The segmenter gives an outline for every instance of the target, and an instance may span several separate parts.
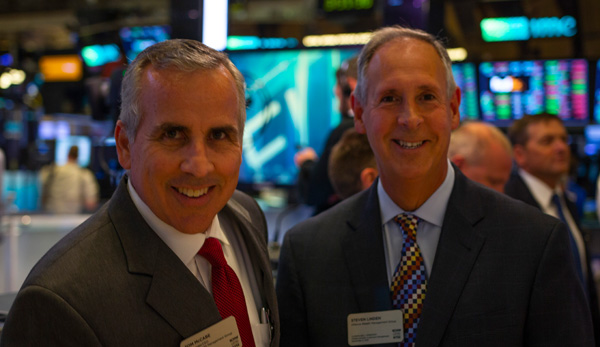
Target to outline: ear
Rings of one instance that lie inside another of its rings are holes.
[[[451,122],[452,126],[452,130],[456,129],[460,124],[460,113],[459,109],[461,98],[461,92],[459,87],[456,87],[456,88],[450,100]]]
[[[360,134],[364,134],[366,133],[366,129],[364,125],[363,116],[364,111],[362,106],[358,100],[355,96],[353,92],[351,95],[351,100],[352,108],[354,115],[354,123],[356,131]]]
[[[516,143],[513,147],[513,158],[516,163],[519,167],[523,168],[524,165],[526,160],[526,153],[525,148],[521,145]]]
[[[353,90],[354,90],[356,86],[358,80],[352,77],[348,76],[347,75],[346,80],[352,91]]]
[[[124,169],[129,170],[131,166],[131,155],[129,138],[127,137],[126,130],[124,123],[119,119],[116,124],[114,136],[115,138],[117,152],[118,158],[120,164]]]
[[[378,173],[377,169],[371,167],[367,167],[362,170],[360,174],[360,178],[361,182],[362,190],[364,190],[370,187],[377,177]]]

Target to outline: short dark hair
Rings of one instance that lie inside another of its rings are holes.
[[[69,148],[68,154],[68,158],[73,159],[78,159],[79,154],[79,150],[77,145],[76,147],[75,145]]]
[[[370,167],[375,168],[376,164],[374,154],[371,148],[366,135],[358,133],[353,127],[344,132],[341,138],[332,149],[328,165],[328,171],[329,177],[335,192],[343,199],[355,194],[362,190],[360,175],[363,169]]]
[[[525,146],[529,139],[528,129],[530,124],[535,124],[543,122],[546,123],[553,121],[556,121],[563,124],[562,119],[556,115],[551,114],[547,113],[542,113],[535,115],[526,115],[512,123],[508,130],[508,136],[513,146],[518,145]]]
[[[348,78],[353,78],[355,81],[358,77],[358,70],[357,66],[358,56],[353,56],[342,63],[340,67],[336,71],[336,80],[340,87],[344,97],[349,98],[353,90],[353,89],[349,82],[348,83]]]

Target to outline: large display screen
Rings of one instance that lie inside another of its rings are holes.
[[[236,52],[229,53],[230,58],[246,78],[248,110],[243,143],[243,162],[241,167],[239,180],[241,184],[271,183],[278,185],[291,185],[295,183],[298,171],[293,161],[294,154],[302,147],[311,146],[318,154],[322,151],[328,134],[340,121],[338,102],[334,94],[334,88],[336,83],[335,72],[344,60],[358,53],[359,48],[338,48],[332,49]]]
[[[67,137],[58,138],[56,139],[55,156],[55,161],[57,165],[63,165],[67,162],[68,158],[68,153],[72,145],[73,146],[77,146],[79,150],[78,164],[82,167],[86,167],[89,165],[91,157],[91,149],[92,145],[91,138],[86,136],[65,136]]]
[[[461,89],[461,101],[459,110],[461,121],[466,120],[476,120],[480,118],[479,113],[479,108],[477,84],[477,74],[476,65],[473,63],[454,63],[452,66],[453,75],[457,86]]]
[[[583,126],[589,122],[589,100],[588,91],[589,85],[588,62],[583,59],[566,59],[564,60],[545,60],[484,62],[479,65],[479,80],[481,113],[483,120],[494,123],[499,126],[509,126],[513,119],[518,119],[527,114],[533,115],[545,112],[557,115],[564,121],[566,126]]]

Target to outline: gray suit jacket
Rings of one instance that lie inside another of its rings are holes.
[[[576,278],[574,265],[569,255],[569,240],[564,224],[527,205],[473,183],[456,170],[456,178],[445,216],[433,266],[429,277],[426,297],[418,331],[416,346],[594,346],[589,310],[582,288]],[[277,291],[281,316],[282,346],[347,346],[347,315],[353,313],[392,310],[386,270],[382,231],[376,184],[370,189],[295,227],[285,235],[278,272]]]
[[[178,346],[182,340],[220,321],[221,317],[212,296],[171,250],[146,223],[132,202],[124,178],[110,201],[89,219],[56,244],[31,271],[13,304],[5,324],[0,346],[125,346],[132,345],[155,346]],[[245,244],[254,263],[256,277],[266,306],[270,309],[273,326],[272,346],[279,346],[278,314],[271,271],[266,246],[266,221],[255,200],[237,190],[232,198],[219,214],[241,230]]]

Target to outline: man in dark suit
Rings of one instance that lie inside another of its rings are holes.
[[[583,290],[576,278],[575,267],[565,247],[569,237],[563,223],[526,205],[470,181],[447,160],[447,153],[451,130],[458,126],[460,93],[453,80],[450,59],[441,43],[423,31],[389,26],[375,32],[359,56],[359,77],[353,100],[356,130],[367,135],[376,157],[380,178],[371,188],[344,201],[331,209],[296,226],[285,235],[278,272],[277,290],[281,319],[281,343],[285,346],[333,346],[374,344],[381,346],[593,346],[591,319]]]
[[[252,198],[235,190],[241,161],[245,106],[243,77],[225,55],[193,40],[171,40],[153,45],[140,54],[128,68],[123,83],[121,116],[116,125],[115,137],[120,164],[128,171],[111,200],[94,215],[53,247],[30,272],[9,313],[0,344],[8,346],[124,346],[128,345],[177,346],[199,340],[209,344],[225,337],[232,345],[242,342],[244,346],[278,346],[279,324],[273,282],[266,247],[266,225],[264,216]]]
[[[565,190],[565,180],[569,172],[571,157],[571,153],[568,143],[568,133],[562,121],[558,116],[544,113],[537,115],[527,115],[512,124],[508,133],[514,148],[514,159],[518,167],[511,175],[505,187],[505,193],[565,222],[568,226],[570,234],[570,243],[580,281],[584,286],[590,305],[595,331],[596,341],[600,347],[600,310],[594,278],[590,262],[590,252],[587,246],[589,236],[581,226],[575,202],[570,199],[569,195]]]

